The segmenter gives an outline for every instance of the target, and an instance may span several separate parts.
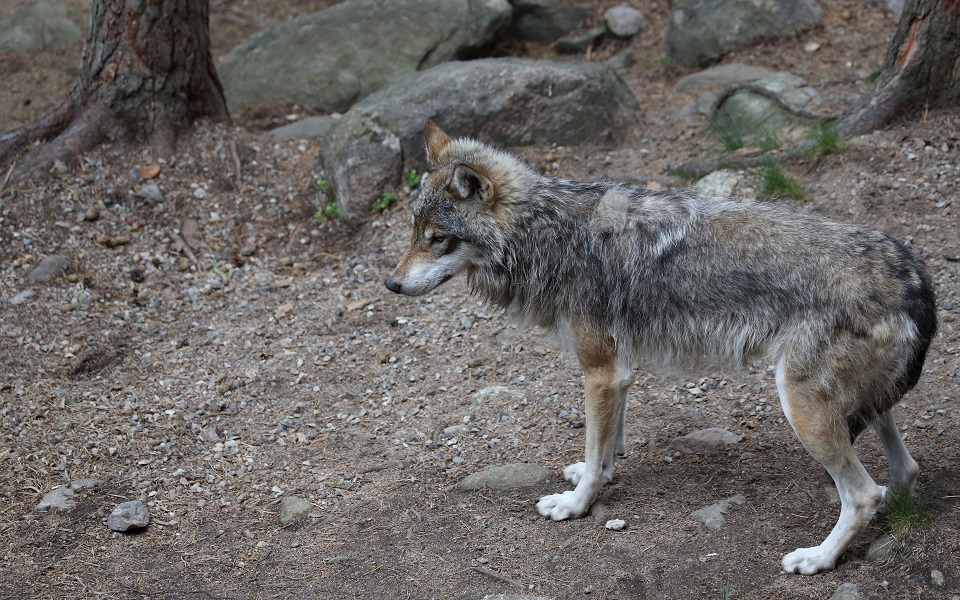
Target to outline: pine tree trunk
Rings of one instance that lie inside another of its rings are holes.
[[[161,153],[170,153],[178,136],[198,118],[229,119],[225,98],[211,57],[209,39],[209,0],[94,0],[90,32],[83,55],[79,82],[60,106],[40,120],[0,136],[0,162],[7,162],[20,150],[37,140],[47,142],[28,152],[19,162],[13,174],[21,176],[46,173],[57,159],[67,161],[105,141],[147,142]]]
[[[894,118],[909,116],[933,107],[954,106],[960,104],[960,0],[909,0],[905,7],[892,42],[887,51],[878,79],[860,99],[837,120],[837,130],[846,135],[869,132],[882,126]]]

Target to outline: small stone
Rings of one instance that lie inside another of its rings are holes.
[[[872,562],[880,562],[884,561],[892,556],[899,546],[898,540],[892,534],[885,534],[876,539],[869,547],[865,555],[866,560]]]
[[[36,507],[37,511],[52,510],[68,510],[74,507],[76,503],[71,499],[75,494],[74,490],[66,486],[61,486],[46,493],[40,502]]]
[[[100,479],[92,478],[81,478],[70,482],[69,487],[73,490],[78,491],[92,488],[98,485],[102,482]]]
[[[607,9],[604,13],[604,20],[607,27],[610,32],[619,37],[627,38],[636,35],[644,24],[645,18],[642,12],[625,4],[621,4]]]
[[[725,523],[724,513],[733,505],[737,505],[745,503],[745,497],[739,494],[715,504],[700,509],[691,513],[691,517],[701,523],[709,530],[716,530],[721,528]]]
[[[143,502],[138,501],[130,501],[119,504],[112,512],[108,518],[107,524],[112,531],[125,532],[134,529],[139,529],[147,526],[150,521],[150,515],[149,511]]]
[[[217,431],[215,426],[210,426],[202,431],[200,437],[201,441],[206,442],[212,443],[216,443],[222,441]]]
[[[930,583],[935,587],[939,588],[945,586],[945,579],[944,574],[939,570],[935,569],[930,572]]]
[[[605,528],[609,530],[615,531],[619,531],[623,530],[626,526],[625,520],[619,519],[610,519],[605,524]]]
[[[837,589],[830,599],[831,600],[861,600],[862,597],[856,584],[852,583],[842,583]]]
[[[69,261],[61,256],[55,255],[50,255],[43,258],[37,266],[33,268],[27,276],[27,281],[34,284],[46,282],[64,273],[69,267]]]
[[[32,300],[36,295],[34,291],[28,289],[20,292],[8,300],[11,305],[18,305],[23,304]]]
[[[306,517],[313,506],[308,500],[295,496],[286,496],[280,501],[279,512],[279,518],[282,525],[288,525]]]
[[[740,442],[742,437],[722,428],[713,427],[693,432],[675,439],[670,443],[669,448],[686,454],[701,453],[717,450],[729,445]]]
[[[207,196],[207,192],[204,188],[200,187],[199,187],[194,190],[193,195],[195,198],[199,199],[203,199]]]
[[[469,475],[456,486],[461,490],[468,491],[486,489],[502,490],[524,488],[534,486],[548,480],[552,473],[543,466],[529,463],[508,464]]]
[[[164,198],[163,194],[157,184],[148,184],[143,186],[137,191],[136,195],[144,199],[154,202],[159,203],[163,202]]]

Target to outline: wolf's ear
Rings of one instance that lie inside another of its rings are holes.
[[[424,131],[427,164],[431,167],[434,167],[440,154],[447,145],[451,142],[451,138],[444,133],[436,124],[429,120],[425,122]]]
[[[488,172],[482,167],[465,163],[458,163],[454,169],[450,185],[450,190],[455,193],[463,200],[475,200],[481,203],[487,208],[491,208],[495,200],[496,190]]]

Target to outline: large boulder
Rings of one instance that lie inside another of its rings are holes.
[[[714,123],[733,125],[749,133],[750,143],[758,143],[754,138],[772,137],[784,142],[794,142],[806,136],[825,120],[814,112],[820,101],[820,94],[803,79],[795,75],[783,72],[777,72],[770,76],[753,82],[726,95],[716,108]]]
[[[83,33],[80,28],[67,14],[67,10],[62,6],[42,1],[13,13],[0,21],[0,52],[18,51],[29,52],[37,52],[62,48],[78,44],[83,41]]]
[[[354,103],[381,87],[396,76],[466,56],[489,44],[496,33],[510,22],[512,9],[507,0],[349,0],[325,10],[268,26],[232,51],[218,68],[230,110],[256,102],[283,101],[298,102],[322,111],[345,111]]]
[[[519,146],[545,141],[566,145],[610,143],[622,140],[627,120],[635,115],[638,105],[629,89],[611,68],[596,63],[560,62],[503,58],[449,63],[400,78],[360,102],[338,120],[324,141],[323,162],[327,177],[332,181],[342,216],[350,220],[369,212],[372,199],[398,186],[404,170],[425,168],[422,131],[425,120],[434,120],[451,135],[478,137],[506,146]]]
[[[667,55],[674,61],[684,66],[704,66],[717,61],[728,50],[761,38],[790,35],[813,25],[820,21],[824,12],[815,0],[671,0]]]

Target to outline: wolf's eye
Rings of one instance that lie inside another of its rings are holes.
[[[433,244],[438,244],[443,243],[446,239],[446,237],[442,235],[438,234],[434,234],[432,237],[431,242]]]

